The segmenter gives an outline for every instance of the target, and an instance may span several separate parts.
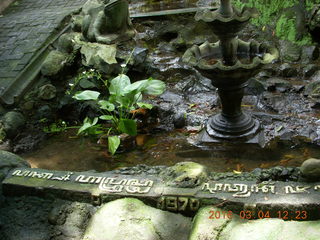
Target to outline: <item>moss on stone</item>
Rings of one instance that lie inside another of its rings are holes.
[[[246,6],[247,7],[256,8],[259,12],[260,14],[258,18],[254,19],[252,19],[252,23],[256,25],[263,26],[269,24],[272,19],[277,16],[282,9],[294,6],[297,2],[297,0],[289,0],[285,1],[281,0],[275,0],[269,1],[268,0],[269,4],[266,4],[267,1],[263,0],[248,0],[243,3],[243,0],[237,0],[233,3],[238,7],[242,7]]]
[[[302,36],[304,37],[300,40],[296,40],[297,31],[296,30],[296,22],[295,24],[296,19],[294,18],[290,18],[284,15],[281,15],[276,24],[276,31],[275,29],[276,37],[277,35],[280,39],[287,40],[297,43],[299,45],[307,45],[312,43],[311,37],[308,35]]]
[[[295,14],[291,14],[291,16],[287,16],[287,10],[292,7],[299,3],[299,0],[289,0],[285,1],[281,0],[268,0],[270,1],[262,0],[249,0],[245,1],[241,0],[235,0],[234,5],[241,8],[245,6],[250,7],[256,8],[260,13],[259,17],[251,20],[254,25],[261,26],[265,26],[274,23],[275,25],[270,27],[274,27],[276,36],[284,40],[288,40],[295,43],[299,45],[306,45],[312,43],[310,35],[306,35],[301,38],[303,39],[297,40],[296,37],[297,33],[296,28],[296,22],[297,20]],[[315,4],[319,4],[320,0],[307,0],[306,5],[307,11],[313,8]]]

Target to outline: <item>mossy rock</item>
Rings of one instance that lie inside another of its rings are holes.
[[[198,186],[206,180],[208,176],[206,167],[197,163],[193,162],[180,162],[171,167],[169,167],[163,171],[162,171],[160,175],[164,180],[168,186],[173,186],[191,188],[197,186]]]
[[[55,50],[54,50],[50,52],[46,59],[43,63],[41,69],[41,73],[45,76],[52,77],[57,75],[62,72],[67,62],[68,56],[68,55],[59,51]]]
[[[197,213],[193,220],[193,224],[192,229],[189,240],[205,240],[209,239],[211,240],[218,239],[220,233],[227,224],[231,221],[232,215],[231,216],[229,220],[228,215],[228,211],[223,210],[215,207],[207,206],[208,207],[201,208]],[[214,216],[219,213],[219,219],[218,219]],[[226,216],[224,217],[221,216]]]
[[[13,153],[1,150],[0,151],[0,181],[2,180],[1,178],[4,178],[9,171],[14,168],[21,167],[30,167],[30,165],[23,159],[17,155],[13,154]]]
[[[82,64],[89,67],[93,67],[99,71],[103,72],[107,74],[111,74],[115,70],[118,65],[117,63],[116,56],[117,50],[116,45],[108,45],[96,43],[83,42],[79,42],[80,45],[81,43],[81,49],[80,51],[82,55]]]
[[[14,111],[10,111],[4,115],[2,119],[3,129],[5,132],[7,137],[12,138],[16,136],[23,127],[24,126],[26,121],[24,116],[22,113]]]
[[[102,206],[92,217],[86,230],[82,240],[162,240],[187,240],[188,238],[191,227],[191,219],[178,214],[176,214],[149,207],[139,200],[131,198],[125,198],[110,202]]]
[[[300,169],[302,176],[309,180],[320,181],[320,159],[311,158],[303,162]]]
[[[254,220],[246,220],[242,219],[237,215],[233,213],[229,216],[227,210],[220,209],[208,206],[199,210],[193,221],[193,225],[191,234],[189,240],[235,240],[243,239],[258,240],[278,240],[282,239],[299,240],[303,239],[308,240],[316,240],[320,239],[320,221],[285,221],[281,219],[273,218],[269,218]]]
[[[306,85],[304,93],[304,95],[314,98],[320,98],[320,80],[318,80],[313,82],[312,82],[307,85]]]
[[[282,61],[285,62],[296,62],[300,60],[301,56],[301,46],[298,45],[292,42],[284,40],[283,40],[281,41],[280,42],[280,48],[279,48]]]
[[[72,53],[74,51],[75,47],[75,38],[77,37],[78,33],[65,33],[59,37],[58,44],[58,49],[60,52],[67,53]]]

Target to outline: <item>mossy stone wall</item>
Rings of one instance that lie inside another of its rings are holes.
[[[299,38],[297,38],[297,25],[298,27],[297,21],[302,21],[299,18],[299,12],[303,14],[311,10],[316,4],[320,4],[320,0],[305,0],[305,7],[299,6],[299,0],[234,0],[233,3],[238,7],[244,7],[244,6],[256,8],[259,12],[259,17],[251,20],[254,25],[260,26],[263,28],[268,27],[272,28],[275,35],[281,39],[288,40],[296,43],[300,45],[306,45],[311,43],[311,36],[307,33],[300,33],[303,35]]]

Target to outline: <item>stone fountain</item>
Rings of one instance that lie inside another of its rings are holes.
[[[215,43],[206,42],[199,46],[195,45],[186,51],[183,57],[183,61],[194,67],[204,76],[211,79],[213,86],[217,87],[222,107],[222,112],[210,117],[201,135],[199,143],[224,142],[239,142],[258,143],[263,146],[264,139],[264,135],[261,129],[259,121],[241,110],[241,102],[244,95],[244,89],[247,85],[250,78],[257,74],[263,65],[270,63],[278,58],[278,53],[277,49],[266,46],[255,41],[246,42],[238,39],[237,34],[242,30],[252,17],[256,16],[255,10],[247,8],[239,10],[232,5],[230,0],[221,0],[220,8],[214,11],[206,10],[202,11],[198,11],[195,17],[196,21],[203,21],[210,24],[219,41]]]

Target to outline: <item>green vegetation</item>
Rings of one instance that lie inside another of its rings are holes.
[[[281,15],[276,24],[275,34],[281,39],[288,40],[292,42],[294,42],[300,45],[306,45],[311,44],[311,37],[307,35],[303,36],[303,38],[299,40],[296,39],[297,32],[294,18],[288,18],[287,16],[283,15]]]
[[[241,0],[235,0],[234,3],[237,7],[242,7],[246,6],[247,7],[255,8],[259,11],[259,15],[260,14],[258,18],[252,19],[252,23],[256,25],[263,26],[269,24],[271,19],[272,20],[274,17],[278,17],[281,10],[290,7],[294,6],[298,0],[249,0],[245,1]]]
[[[120,144],[120,140],[119,135],[123,133],[133,136],[137,136],[137,124],[134,118],[135,116],[134,111],[139,108],[150,109],[154,106],[150,104],[142,102],[142,98],[143,94],[155,95],[159,95],[163,93],[165,89],[165,83],[159,80],[155,80],[151,78],[131,83],[130,78],[124,74],[121,74],[110,81],[110,85],[105,84],[105,87],[109,93],[108,97],[99,97],[103,94],[97,91],[87,90],[76,93],[73,98],[80,101],[94,101],[99,106],[100,112],[100,116],[93,119],[87,118],[84,119],[83,124],[79,129],[78,134],[87,135],[106,135],[108,138],[108,149],[111,154],[115,154],[116,151]],[[107,124],[100,124],[99,122],[103,121]]]
[[[43,131],[44,132],[50,134],[54,134],[66,131],[67,129],[78,128],[75,126],[68,127],[66,122],[60,119],[55,122],[51,123],[48,122],[50,121],[46,118],[44,118],[39,120],[39,124],[43,125],[42,129]]]
[[[245,6],[248,7],[253,7],[257,9],[260,13],[259,17],[251,20],[253,24],[259,26],[264,27],[268,25],[272,28],[274,28],[275,35],[281,39],[288,40],[296,43],[300,45],[311,44],[311,39],[309,35],[305,34],[301,39],[297,40],[297,30],[296,21],[300,21],[300,19],[297,19],[297,15],[293,9],[293,8],[299,4],[299,0],[245,0],[235,0],[233,1],[236,6],[241,8]],[[315,4],[320,4],[320,0],[306,0],[306,7],[307,11],[311,10]]]
[[[87,88],[94,87],[100,83],[103,83],[104,86],[107,86],[107,81],[104,81],[100,72],[95,69],[89,69],[91,70],[86,70],[79,74],[77,76],[73,81],[73,82],[69,84],[70,88],[66,92],[67,95],[73,94],[74,91],[78,85],[81,85],[86,87]]]

